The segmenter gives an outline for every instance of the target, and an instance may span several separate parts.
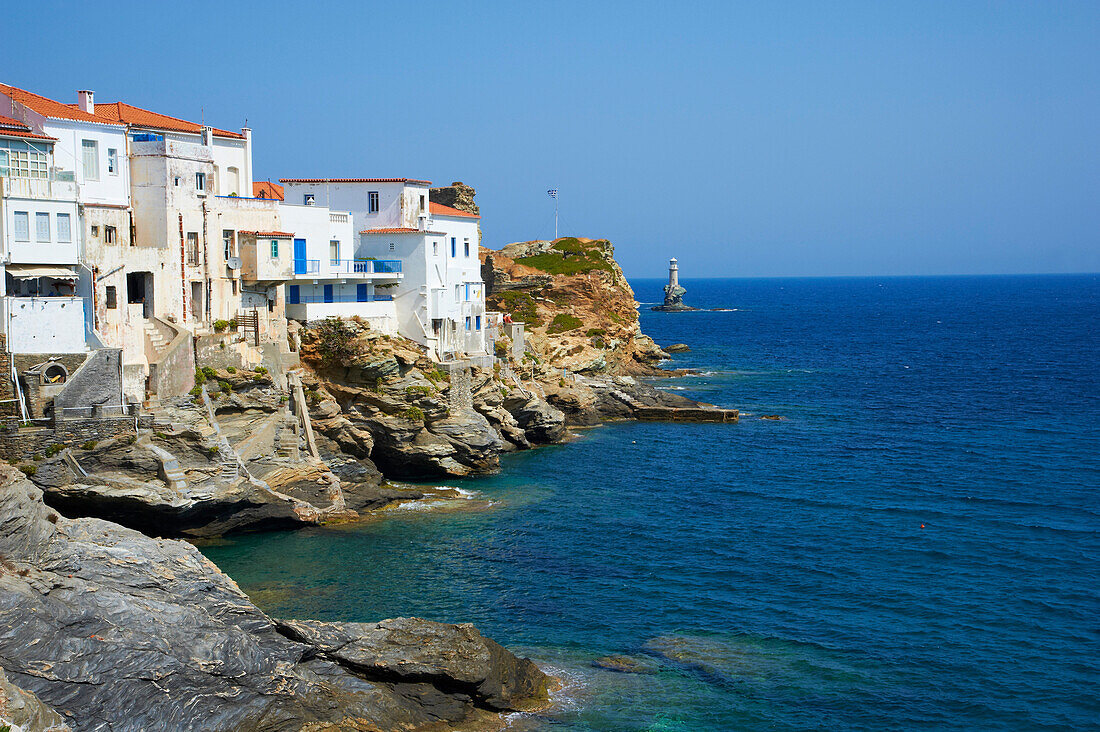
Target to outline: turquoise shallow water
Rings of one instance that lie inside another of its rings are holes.
[[[516,729],[606,730],[863,729],[1096,729],[1100,688],[1100,375],[1100,277],[1083,276],[687,281],[689,302],[730,311],[668,314],[643,312],[643,328],[661,343],[686,342],[694,349],[676,360],[703,373],[660,385],[744,412],[739,425],[616,424],[586,431],[571,444],[510,456],[498,477],[447,483],[475,493],[473,500],[393,512],[387,519],[358,526],[245,536],[203,550],[274,616],[370,621],[402,614],[476,623],[487,634],[538,659],[568,681],[553,714],[513,719]],[[594,668],[592,662],[607,654],[628,654],[648,673],[625,674]],[[661,282],[635,282],[640,301],[658,300]],[[786,418],[778,422],[757,419],[773,412]]]

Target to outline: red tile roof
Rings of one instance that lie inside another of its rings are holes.
[[[280,179],[280,183],[408,183],[416,185],[421,185],[430,186],[432,181],[404,178],[310,178],[296,179],[288,178],[286,179]]]
[[[0,84],[0,92],[37,113],[49,118],[73,120],[103,124],[114,124],[110,122],[79,110],[75,105],[67,105],[8,85]]]
[[[197,134],[201,133],[202,125],[148,110],[120,102],[112,103],[95,103],[95,117],[99,122],[120,123],[138,127]],[[244,134],[213,128],[212,129],[215,136],[237,139],[244,139]],[[77,105],[65,105],[76,109]]]
[[[293,238],[294,234],[289,232],[271,231],[240,231],[240,235],[253,236],[260,238]]]
[[[480,219],[480,215],[464,211],[438,203],[430,202],[430,212],[435,215]]]
[[[36,139],[43,140],[56,141],[56,138],[51,137],[35,133],[25,124],[15,119],[3,116],[0,116],[0,136]]]
[[[434,233],[432,232],[426,232],[415,228],[399,227],[397,228],[380,228],[363,230],[358,233],[363,234],[397,234],[420,233]]]
[[[284,201],[284,189],[281,185],[267,181],[257,181],[253,183],[253,197],[258,198],[275,200]]]

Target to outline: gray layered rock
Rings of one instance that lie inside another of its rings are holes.
[[[14,685],[8,680],[4,670],[0,667],[0,730],[9,725],[13,732],[69,732],[71,729],[59,714],[31,693]]]
[[[328,623],[316,621],[275,621],[285,635],[317,648],[324,656],[355,669],[366,678],[400,678],[412,682],[429,682],[439,685],[452,685],[486,707],[497,710],[515,709],[545,699],[546,688],[543,675],[530,659],[518,659],[494,641],[485,638],[470,624],[453,625],[412,618],[398,618],[375,623]]]
[[[532,663],[519,660],[468,626],[449,626],[412,619],[376,624],[286,624],[283,630],[256,608],[232,581],[188,543],[153,539],[103,520],[63,518],[43,503],[41,491],[12,469],[0,465],[0,665],[10,682],[63,715],[74,730],[202,729],[207,730],[298,730],[312,723],[344,729],[414,729],[460,724],[481,710],[525,709],[545,699],[547,679]]]

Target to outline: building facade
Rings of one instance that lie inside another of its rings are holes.
[[[478,262],[479,216],[429,202],[430,180],[363,178],[355,179],[280,179],[287,205],[332,207],[350,213],[353,229],[358,235],[355,260],[399,263],[401,277],[390,283],[380,278],[374,285],[384,284],[392,297],[398,333],[427,347],[432,356],[441,361],[463,359],[483,360],[490,358],[485,345],[484,291]]]

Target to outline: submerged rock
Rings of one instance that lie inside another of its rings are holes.
[[[656,673],[657,670],[653,663],[640,659],[629,656],[621,655],[603,656],[592,663],[594,667],[622,673],[647,674]]]
[[[692,349],[687,344],[681,343],[676,343],[663,348],[668,353],[677,353],[688,352]]]
[[[315,728],[412,730],[458,724],[483,711],[526,709],[544,700],[547,678],[531,662],[521,660],[467,626],[452,626],[409,619],[371,625],[290,623],[279,626],[257,609],[235,584],[194,547],[179,540],[155,540],[101,519],[64,519],[42,502],[42,492],[11,467],[0,467],[0,665],[9,681],[64,715],[73,730],[230,729],[298,730],[315,723]]]

